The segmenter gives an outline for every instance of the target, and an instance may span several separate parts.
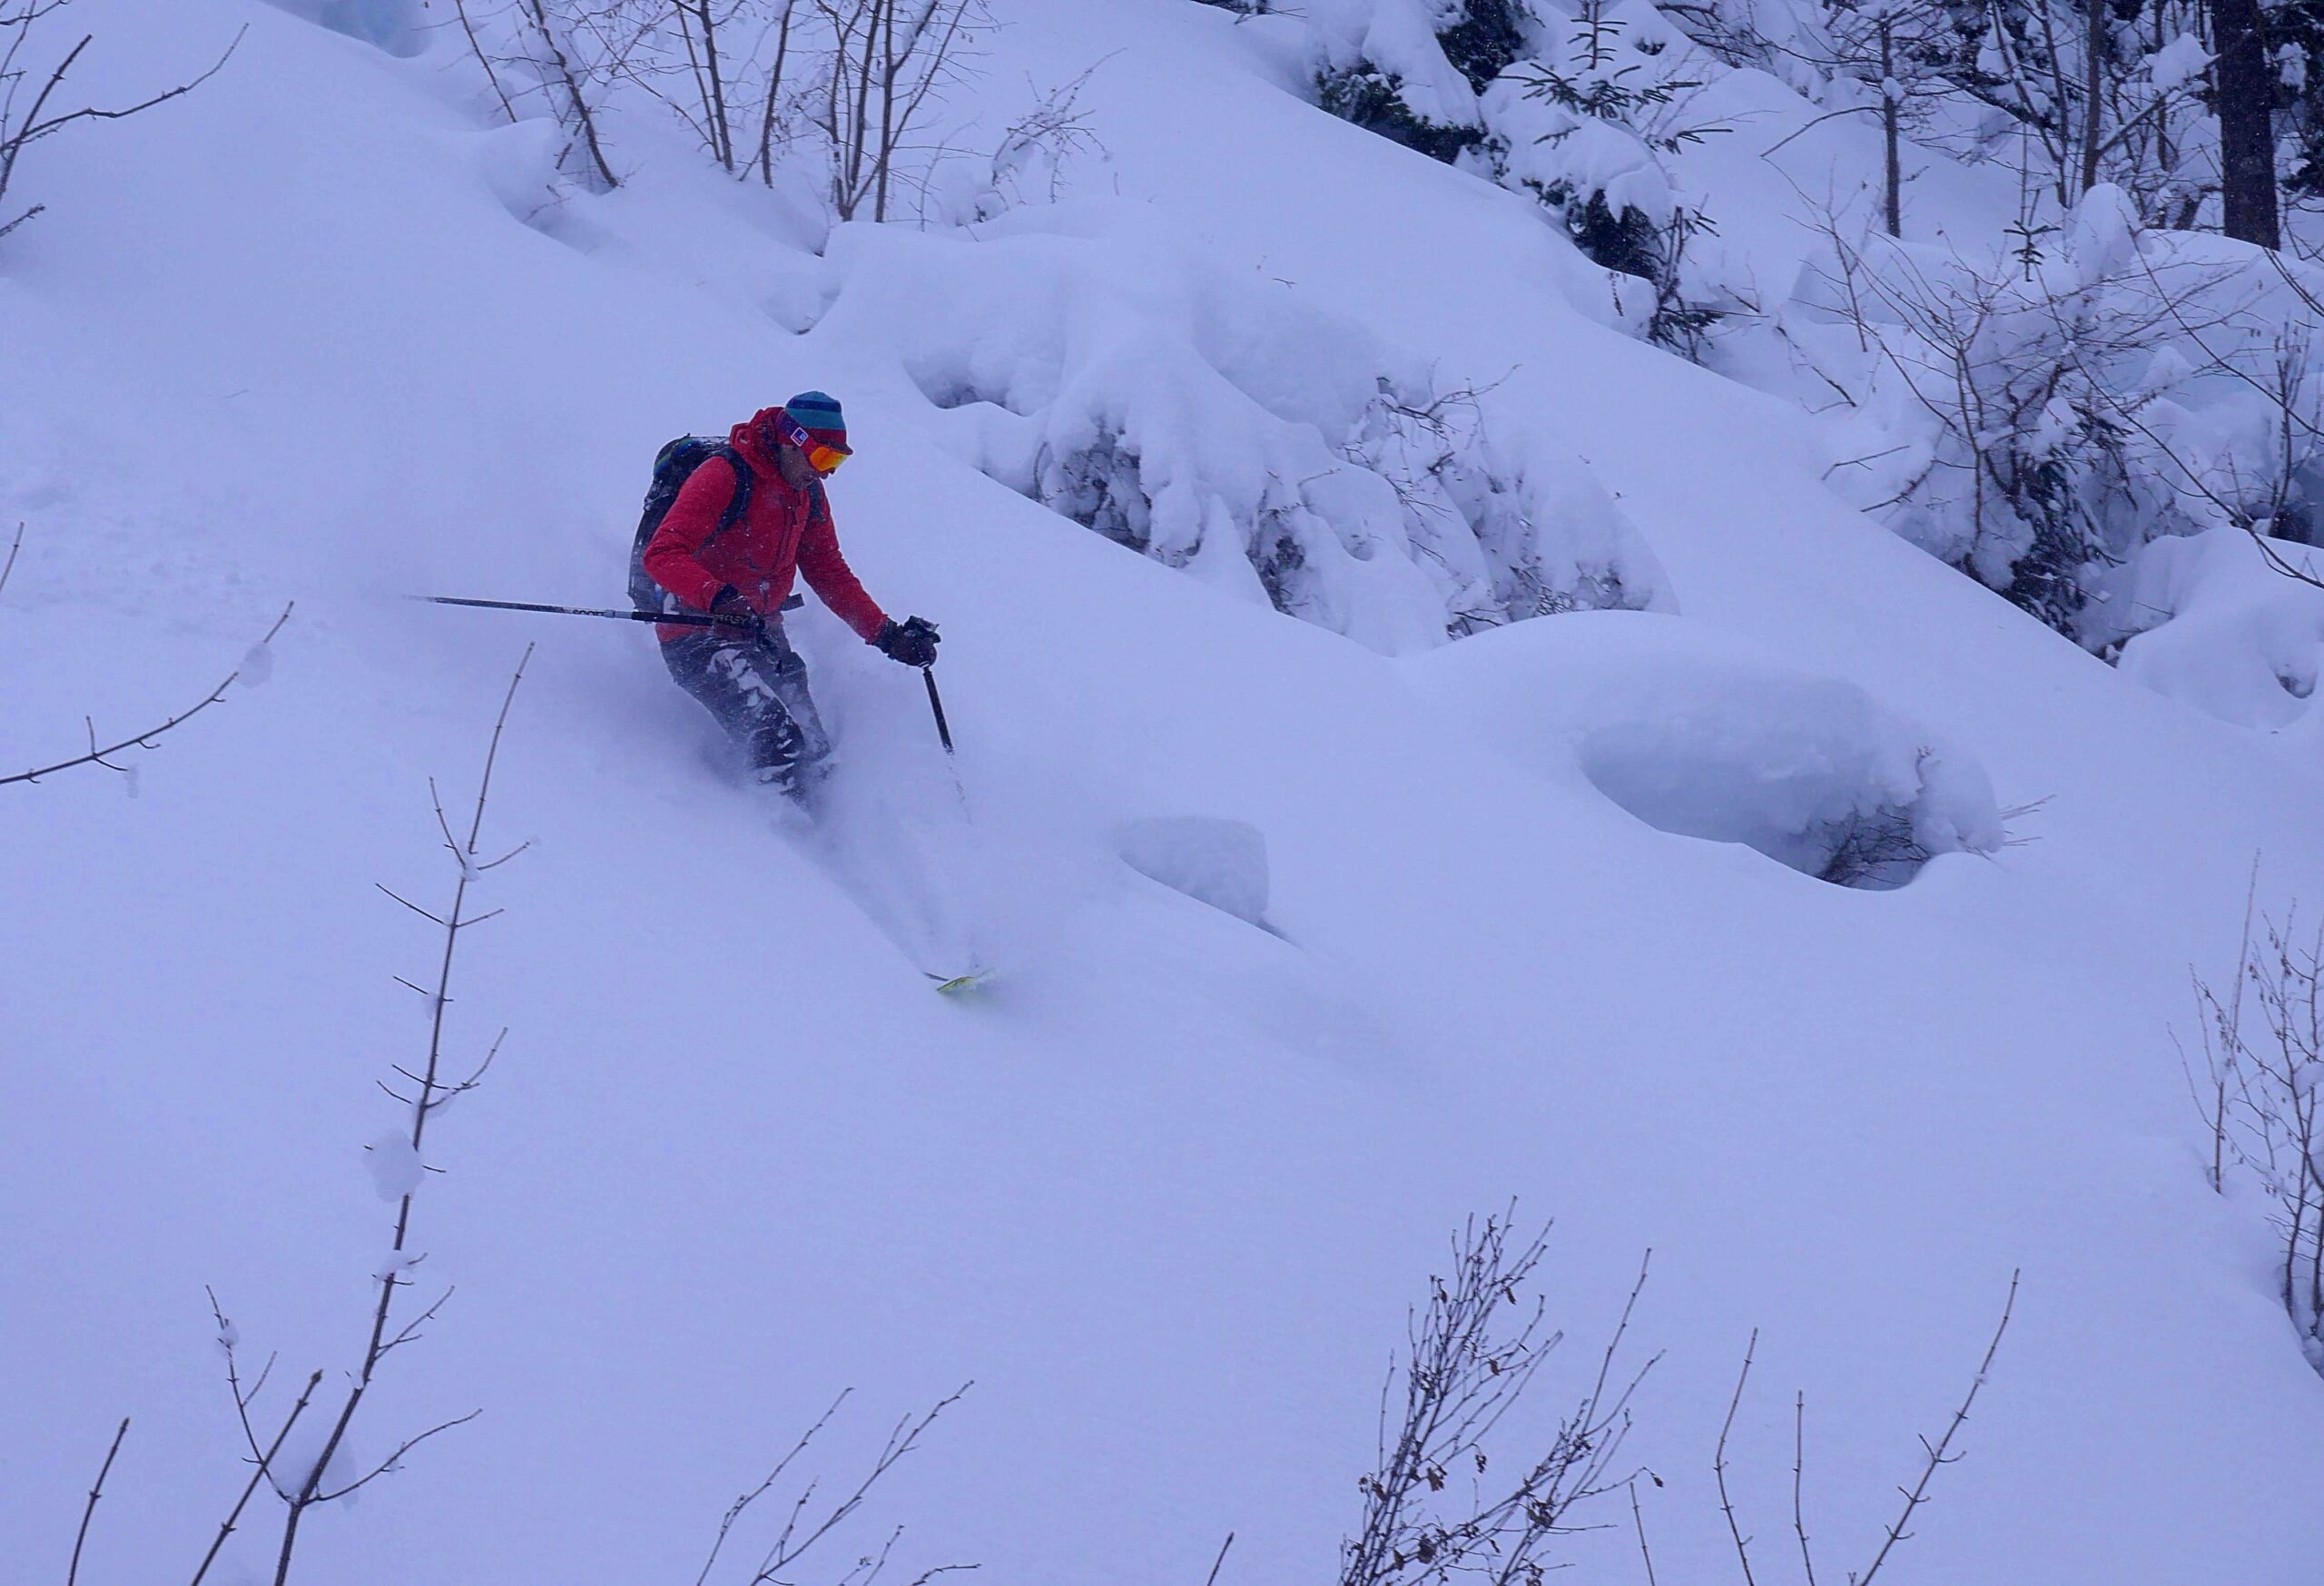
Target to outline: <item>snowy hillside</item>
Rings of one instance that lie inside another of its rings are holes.
[[[1557,1219],[1540,1281],[1567,1343],[1494,1444],[1527,1460],[1585,1390],[1650,1247],[1624,1357],[1653,1365],[1621,1452],[1662,1582],[1737,1578],[1712,1459],[1756,1329],[1726,1475],[1761,1580],[1792,1580],[1796,1393],[1819,1579],[1866,1567],[2020,1286],[1976,1412],[1882,1581],[2258,1586],[2324,1574],[2324,1391],[2279,1295],[2280,1246],[2256,1193],[2216,1195],[2171,1032],[2194,1039],[2189,970],[2228,980],[2256,854],[2263,909],[2319,902],[2318,593],[2259,569],[2240,530],[2171,540],[2124,573],[2123,596],[2184,614],[2102,660],[1946,565],[1827,483],[1835,438],[1748,350],[1706,369],[1635,334],[1608,279],[1525,196],[1318,109],[1308,28],[1187,0],[1004,0],[943,103],[942,139],[989,152],[1042,95],[1081,76],[1088,145],[998,199],[982,153],[936,182],[930,217],[833,224],[790,168],[736,182],[633,96],[612,192],[561,177],[556,119],[503,116],[444,6],[78,0],[76,92],[123,103],[233,57],[182,100],[33,145],[16,181],[46,212],[0,241],[0,540],[25,526],[0,603],[0,776],[180,713],[296,608],[220,704],[122,761],[0,788],[0,1577],[59,1581],[112,1429],[132,1417],[79,1569],[84,1583],[188,1577],[251,1473],[203,1286],[214,1289],[278,1417],[312,1370],[338,1394],[360,1359],[397,1206],[395,1069],[424,1059],[441,933],[376,889],[442,909],[455,882],[428,787],[462,820],[513,669],[533,645],[498,752],[482,848],[527,852],[474,880],[448,1025],[462,1073],[508,1028],[487,1081],[428,1127],[408,1315],[458,1292],[382,1369],[343,1468],[480,1408],[360,1492],[305,1516],[294,1579],[336,1583],[693,1581],[729,1505],[851,1386],[806,1463],[842,1494],[895,1421],[974,1381],[801,1580],[837,1580],[902,1524],[889,1580],[958,1561],[1011,1585],[1157,1581],[1239,1586],[1331,1581],[1374,1460],[1382,1379],[1464,1218]],[[420,606],[411,593],[614,606],[654,450],[812,387],[843,398],[857,455],[831,487],[847,556],[888,609],[932,616],[970,828],[951,846],[951,786],[921,687],[812,603],[793,624],[841,748],[830,862],[720,773],[712,724],[668,683],[642,627]],[[938,998],[881,924],[926,875],[972,918],[999,974],[973,998]],[[1551,1551],[1589,1582],[1646,1580],[1627,1493],[1612,1492]],[[281,1509],[261,1492],[210,1580],[272,1581]],[[1726,212],[1776,215],[1782,179],[1729,159]],[[711,1579],[747,1582],[780,1518],[753,1510]],[[1802,233],[1770,218],[1725,244],[1796,271]],[[1974,217],[1983,176],[1949,166],[1929,187]]]

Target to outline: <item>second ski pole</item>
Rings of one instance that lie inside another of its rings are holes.
[[[955,751],[940,695],[934,679],[932,664],[921,668],[941,744],[949,757],[953,755]]]

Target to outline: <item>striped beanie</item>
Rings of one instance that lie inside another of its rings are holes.
[[[847,451],[846,429],[842,406],[835,399],[823,392],[812,390],[794,395],[783,406],[788,416],[820,442]]]

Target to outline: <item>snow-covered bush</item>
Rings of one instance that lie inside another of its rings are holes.
[[[1313,70],[1319,103],[1331,113],[1448,163],[1484,143],[1487,133],[1478,95],[1521,54],[1531,14],[1528,0],[1318,0],[1305,9],[1312,27]]]
[[[1537,56],[1513,68],[1483,96],[1495,176],[1504,183],[1531,192],[1555,213],[1584,254],[1609,270],[1652,282],[1654,307],[1645,332],[1658,342],[1694,353],[1715,314],[1686,300],[1681,268],[1689,238],[1712,224],[1699,207],[1680,202],[1665,158],[1718,129],[1688,122],[1683,107],[1702,79],[1684,74],[1682,41],[1651,5],[1580,0],[1578,13],[1565,35],[1545,37]]]
[[[1784,318],[1786,333],[1824,379],[1847,395],[1834,483],[1913,540],[2071,636],[2098,645],[2120,640],[2125,624],[2092,606],[2110,569],[2151,539],[2228,526],[2304,538],[2319,484],[2319,382],[2303,270],[2234,242],[2142,228],[2125,194],[2102,185],[2073,211],[2054,256],[2027,246],[1975,261],[1958,251],[1828,232],[1826,260],[1809,269]]]
[[[1688,239],[1710,223],[1699,206],[1679,202],[1666,163],[1668,155],[1714,129],[1689,121],[1686,96],[1700,86],[1689,42],[1643,0],[1579,0],[1571,17],[1546,0],[1326,0],[1310,13],[1314,74],[1320,104],[1335,115],[1540,200],[1584,254],[1608,270],[1650,284],[1650,291],[1616,294],[1640,334],[1692,352],[1709,315],[1688,302],[1680,269]]]
[[[939,407],[953,449],[982,471],[1128,548],[1392,655],[1433,646],[1453,635],[1563,610],[1669,604],[1659,567],[1622,514],[1571,453],[1515,421],[1488,423],[1490,395],[1457,383],[1354,324],[1304,308],[1285,294],[1176,267],[1171,241],[1131,222],[1104,236],[871,237],[842,231],[833,251],[846,263],[876,245],[832,313],[877,319],[920,389]]]

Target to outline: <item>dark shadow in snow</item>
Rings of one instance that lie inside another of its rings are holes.
[[[422,0],[269,0],[276,8],[334,32],[370,44],[393,55],[409,57],[420,54],[426,46],[423,27]]]

